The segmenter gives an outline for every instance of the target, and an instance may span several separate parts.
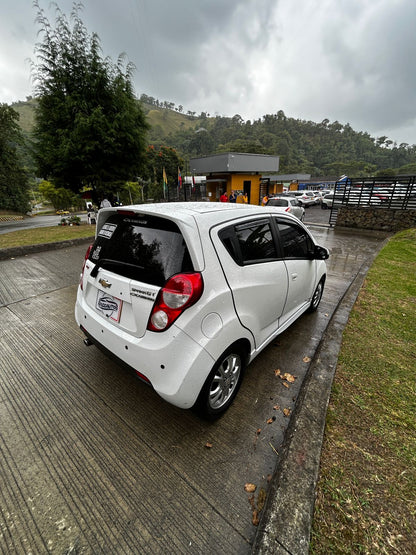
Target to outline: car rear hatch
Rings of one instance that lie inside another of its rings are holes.
[[[102,318],[122,331],[139,338],[144,335],[153,305],[159,291],[169,277],[179,272],[194,271],[185,241],[177,225],[169,219],[143,214],[116,212],[109,217],[101,228],[91,249],[85,268],[83,284],[83,294],[89,309],[93,311],[98,319]]]

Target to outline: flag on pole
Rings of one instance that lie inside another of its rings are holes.
[[[178,166],[178,188],[181,189],[182,187],[182,178],[180,169]]]
[[[166,172],[164,166],[163,168],[163,189],[164,197],[166,200],[167,189],[168,185]]]

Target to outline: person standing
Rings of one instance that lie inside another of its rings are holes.
[[[101,208],[111,207],[112,205],[110,201],[109,201],[105,196],[101,202],[100,207]]]
[[[220,202],[228,202],[228,196],[225,190],[220,197]]]
[[[237,196],[234,190],[232,190],[229,198],[229,202],[232,203],[236,203],[237,197]]]

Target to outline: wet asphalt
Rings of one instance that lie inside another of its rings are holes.
[[[316,313],[304,315],[250,364],[237,398],[227,413],[215,423],[206,423],[192,413],[167,405],[148,387],[93,347],[85,347],[74,320],[74,302],[86,244],[7,258],[0,263],[0,553],[182,553],[186,554],[307,553],[313,498],[325,414],[343,328],[365,274],[386,238],[385,234],[333,229],[327,226],[329,212],[310,207],[304,219],[319,243],[330,250],[327,282],[321,305]],[[276,369],[296,376],[293,384],[276,375]],[[247,491],[246,483],[255,486],[255,492]]]

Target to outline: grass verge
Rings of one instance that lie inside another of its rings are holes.
[[[310,552],[314,554],[341,553],[391,553],[412,554],[416,552],[416,229],[400,232],[382,249],[368,274],[345,329],[328,411],[317,494]]]
[[[95,226],[86,225],[74,226],[57,226],[51,227],[45,227],[23,230],[14,231],[0,235],[0,248],[6,248],[31,245],[36,244],[49,243],[80,238],[93,237],[95,232]]]

